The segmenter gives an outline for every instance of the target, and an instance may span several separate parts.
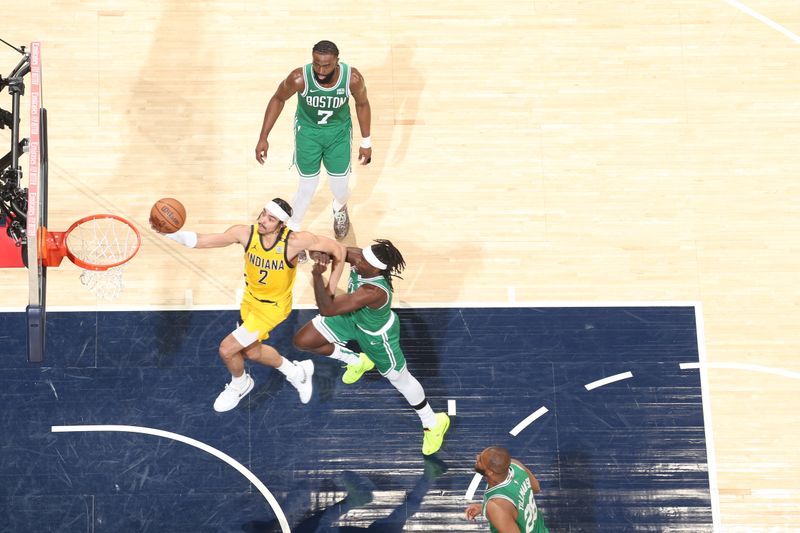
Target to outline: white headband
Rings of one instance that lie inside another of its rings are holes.
[[[364,257],[370,265],[381,270],[387,270],[388,266],[377,258],[372,250],[370,245],[362,249],[362,253]]]
[[[269,201],[265,206],[265,210],[270,213],[281,221],[285,222],[291,217],[288,213],[274,201]]]

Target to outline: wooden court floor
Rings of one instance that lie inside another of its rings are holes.
[[[240,281],[240,253],[233,249],[206,251],[180,249],[146,230],[149,207],[158,197],[173,196],[187,204],[190,229],[207,233],[253,219],[267,198],[293,196],[297,174],[290,168],[292,100],[274,128],[267,165],[260,167],[252,156],[266,104],[280,79],[310,59],[311,45],[322,38],[337,42],[342,58],[364,73],[373,111],[374,164],[354,171],[350,244],[390,237],[405,254],[409,267],[397,290],[401,305],[561,301],[576,302],[701,302],[705,347],[710,364],[711,423],[723,531],[796,531],[800,526],[800,465],[795,443],[800,435],[799,327],[800,216],[800,99],[800,9],[790,0],[587,1],[423,2],[293,2],[128,0],[83,2],[36,0],[3,7],[3,38],[17,45],[42,40],[45,104],[50,114],[50,228],[63,229],[85,213],[113,212],[133,219],[143,230],[143,248],[126,272],[126,292],[108,307],[233,306]],[[98,306],[80,284],[76,267],[68,264],[50,272],[50,306]],[[27,277],[24,271],[0,271],[3,306],[21,308],[27,303]],[[306,220],[310,230],[330,235],[329,193],[324,177]],[[301,274],[295,296],[299,304],[313,303],[308,277]],[[0,48],[0,72],[7,75],[17,58],[6,47]]]

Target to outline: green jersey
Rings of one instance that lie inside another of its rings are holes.
[[[296,114],[296,120],[302,125],[322,128],[351,126],[351,120],[349,104],[350,90],[350,68],[347,64],[339,63],[339,77],[335,85],[329,88],[322,87],[316,79],[311,64],[307,64],[303,69],[303,74],[305,85],[304,91],[298,95],[298,102]]]
[[[348,285],[348,293],[353,293],[361,286],[367,284],[376,286],[385,291],[387,295],[387,299],[385,304],[379,308],[375,309],[365,306],[354,311],[350,314],[355,323],[358,328],[367,333],[378,332],[387,325],[392,317],[391,302],[392,304],[392,290],[385,278],[381,275],[371,278],[363,278],[353,269],[351,269]]]
[[[518,514],[516,522],[521,533],[550,533],[544,523],[543,516],[539,513],[534,499],[529,476],[525,470],[512,462],[510,466],[508,475],[505,481],[486,490],[484,494],[483,513],[486,517],[486,506],[489,500],[495,498],[501,498],[509,501],[516,507]],[[490,524],[490,528],[493,533],[497,533],[497,529]]]

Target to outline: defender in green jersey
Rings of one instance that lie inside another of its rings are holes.
[[[527,467],[517,460],[512,458],[507,449],[499,447],[488,447],[476,457],[475,471],[482,475],[488,484],[484,495],[483,504],[476,503],[468,506],[465,510],[466,519],[473,520],[482,513],[490,521],[490,530],[494,533],[549,533],[541,513],[535,504],[534,495],[540,492],[539,482]]]
[[[291,230],[298,231],[319,182],[320,169],[323,163],[329,177],[329,186],[333,194],[334,234],[340,240],[348,234],[350,224],[346,203],[350,196],[349,179],[351,168],[352,123],[350,115],[349,98],[353,96],[362,138],[359,155],[362,166],[370,163],[372,152],[370,134],[371,112],[363,77],[358,70],[338,60],[339,50],[331,41],[321,41],[312,48],[312,63],[293,70],[280,85],[268,103],[255,153],[258,162],[263,165],[269,148],[268,137],[287,100],[297,93],[298,102],[294,124],[295,147],[294,162],[300,177],[298,189],[292,201],[294,213],[287,225]]]
[[[343,379],[346,384],[354,383],[367,371],[376,367],[405,398],[416,411],[424,427],[423,454],[430,455],[439,450],[450,423],[447,413],[434,413],[427,401],[423,387],[408,370],[399,340],[400,326],[398,317],[391,309],[393,290],[391,278],[399,274],[405,266],[404,258],[389,240],[376,240],[376,244],[363,248],[348,248],[345,262],[352,264],[347,294],[333,297],[321,276],[326,269],[327,257],[322,253],[313,258],[316,262],[312,270],[315,295],[320,314],[300,329],[293,339],[296,348],[332,357],[348,364]],[[358,355],[344,346],[350,340],[356,340],[364,352]]]

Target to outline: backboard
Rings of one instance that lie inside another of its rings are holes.
[[[29,303],[26,309],[28,349],[28,362],[42,362],[45,349],[46,317],[46,289],[47,267],[42,264],[38,236],[40,229],[47,226],[47,114],[43,106],[42,87],[41,52],[39,42],[32,42],[30,50],[30,92],[31,96],[28,191],[25,257],[28,268],[29,294]]]

